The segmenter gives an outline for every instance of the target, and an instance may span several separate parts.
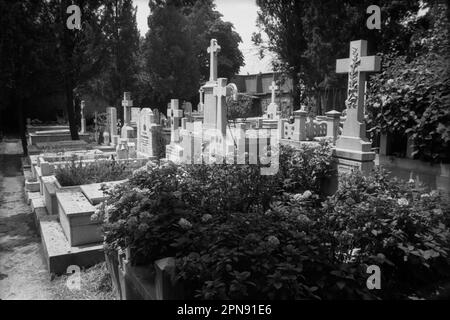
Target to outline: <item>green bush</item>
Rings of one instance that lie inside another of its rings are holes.
[[[411,184],[390,179],[382,172],[375,172],[373,176],[365,177],[358,173],[343,176],[337,193],[325,200],[318,190],[323,173],[331,173],[331,163],[326,145],[305,148],[300,151],[282,147],[279,174],[272,176],[261,176],[258,166],[197,165],[151,164],[147,169],[135,172],[128,182],[109,191],[111,198],[99,208],[98,214],[104,219],[105,243],[107,251],[130,247],[132,264],[147,264],[164,257],[172,256],[176,258],[177,272],[176,276],[184,285],[185,298],[218,299],[336,299],[363,299],[425,297],[436,290],[442,281],[450,280],[449,244],[450,206],[435,192],[428,192]],[[367,267],[375,264],[381,268],[382,290],[371,290],[366,287]]]
[[[388,132],[399,134],[409,134],[414,142],[415,148],[414,155],[424,160],[438,162],[450,162],[450,155],[450,62],[449,22],[447,14],[448,8],[444,3],[435,5],[433,16],[434,21],[430,21],[432,28],[424,34],[418,31],[411,50],[417,53],[413,56],[399,55],[394,52],[383,56],[383,65],[382,72],[373,75],[368,83],[368,89],[367,109],[369,116],[368,123],[372,128],[373,133]]]
[[[386,174],[380,171],[369,177],[365,177],[358,173],[342,177],[339,189],[336,194],[323,203],[319,210],[310,211],[309,218],[315,220],[320,227],[322,238],[330,243],[333,253],[342,261],[350,261],[362,265],[379,265],[382,271],[382,290],[376,293],[382,298],[403,298],[416,294],[428,294],[437,288],[442,280],[450,280],[450,207],[447,199],[442,199],[438,192],[427,192],[422,188],[416,188],[413,183],[408,183],[394,179],[388,179]]]
[[[179,166],[172,163],[161,165],[149,163],[147,170],[139,170],[130,177],[129,182],[109,191],[110,198],[97,213],[105,220],[104,227],[107,247],[114,250],[125,247],[131,247],[134,253],[132,259],[136,264],[147,263],[166,256],[175,255],[176,251],[172,245],[173,241],[181,237],[184,232],[177,226],[181,218],[191,221],[196,221],[205,214],[226,216],[232,213],[252,214],[256,212],[265,212],[274,198],[280,195],[287,189],[292,190],[317,189],[322,176],[331,172],[331,151],[328,145],[320,144],[315,152],[313,147],[305,147],[299,150],[288,147],[281,148],[280,158],[285,158],[289,155],[299,160],[282,165],[277,175],[269,176],[262,176],[258,165],[185,165]],[[322,163],[322,169],[313,170],[310,166]]]
[[[72,159],[68,165],[59,167],[55,171],[55,175],[61,186],[71,186],[95,183],[114,181],[126,179],[132,172],[133,168],[130,164],[113,161],[98,161],[87,163],[83,163],[81,160],[78,162]]]

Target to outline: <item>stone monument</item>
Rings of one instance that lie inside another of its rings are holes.
[[[371,171],[374,165],[375,153],[371,151],[371,143],[366,136],[366,129],[364,121],[364,109],[365,87],[366,76],[368,72],[376,72],[380,70],[381,58],[377,56],[367,56],[367,41],[363,40],[359,40],[350,42],[350,58],[344,59],[338,59],[336,63],[336,73],[348,73],[348,90],[346,103],[347,111],[347,116],[344,123],[342,135],[336,140],[336,148],[334,154],[338,161],[338,169],[342,172],[358,169],[363,172],[367,172]]]

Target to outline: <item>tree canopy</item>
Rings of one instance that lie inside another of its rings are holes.
[[[144,41],[142,51],[143,63],[146,72],[140,75],[144,81],[140,91],[139,100],[149,102],[160,108],[164,109],[168,101],[173,98],[196,101],[198,94],[198,86],[209,78],[209,56],[206,51],[212,38],[217,39],[221,48],[218,58],[218,68],[220,77],[230,78],[239,72],[240,67],[244,64],[243,56],[238,47],[241,40],[240,36],[235,32],[231,23],[222,20],[222,15],[216,11],[212,0],[181,1],[163,1],[153,0],[149,2],[151,13],[148,19],[149,30]]]
[[[411,35],[403,25],[404,19],[419,9],[419,0],[400,1],[320,0],[316,1],[302,0],[293,1],[275,0],[256,0],[259,7],[257,23],[261,31],[253,36],[253,40],[256,44],[261,46],[261,53],[267,50],[275,53],[278,59],[274,64],[275,69],[288,73],[294,80],[295,90],[294,94],[295,106],[299,108],[299,85],[300,79],[304,82],[307,90],[314,91],[323,82],[336,82],[335,70],[335,59],[348,57],[349,41],[357,39],[365,39],[369,41],[369,51],[374,52],[383,52],[394,48],[405,50],[408,46]],[[369,30],[366,26],[366,8],[371,5],[377,5],[381,6],[382,30]],[[268,36],[266,42],[261,32]]]

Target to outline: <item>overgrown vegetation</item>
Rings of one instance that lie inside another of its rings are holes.
[[[415,147],[414,155],[425,160],[437,162],[450,162],[450,53],[448,7],[444,4],[437,4],[430,9],[431,13],[425,22],[416,21],[410,22],[410,29],[415,31],[409,54],[400,54],[395,51],[382,57],[383,61],[383,67],[382,72],[373,76],[369,82],[369,91],[367,104],[369,115],[369,124],[374,128],[373,133],[388,132],[402,135],[409,134],[413,140]],[[424,29],[423,24],[431,26]]]
[[[440,281],[450,280],[449,246],[450,242],[450,206],[437,193],[416,188],[414,184],[388,179],[384,172],[376,172],[368,178],[356,173],[342,177],[339,189],[332,197],[326,198],[321,194],[320,181],[333,173],[330,148],[324,144],[299,151],[288,147],[281,149],[279,174],[272,176],[261,176],[257,165],[188,165],[178,166],[171,163],[160,165],[154,163],[134,174],[127,183],[110,190],[110,199],[98,209],[97,215],[104,219],[105,243],[107,251],[130,247],[132,264],[144,265],[169,255],[176,258],[176,278],[183,283],[185,298],[216,299],[336,299],[420,298],[437,291]],[[382,269],[382,290],[367,290],[367,267],[374,264]]]
[[[130,176],[133,170],[135,169],[131,163],[103,160],[92,162],[75,161],[73,158],[68,165],[58,167],[55,171],[55,175],[61,186],[71,186],[87,184],[122,180]]]

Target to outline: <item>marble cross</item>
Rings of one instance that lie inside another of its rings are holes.
[[[380,71],[381,58],[377,56],[367,56],[367,40],[350,41],[350,58],[344,59],[338,59],[336,63],[336,73],[349,73],[349,79],[347,105],[347,115],[344,124],[342,134],[336,144],[337,148],[361,152],[370,152],[370,142],[367,141],[366,134],[366,129],[364,119],[364,110],[365,84],[367,73],[372,72]]]
[[[210,53],[210,81],[216,81],[217,79],[217,55],[221,48],[218,44],[216,39],[211,39],[210,46],[209,48],[208,46],[207,52]]]
[[[270,87],[269,85],[269,90],[271,90],[271,103],[275,103],[276,92],[274,92],[280,88],[276,85],[275,81],[272,81],[272,83]]]
[[[350,58],[342,59],[338,59],[336,62],[336,73],[349,73],[349,82],[348,95],[351,95],[352,86],[350,85],[352,81],[352,76],[351,72],[354,62],[359,62],[359,65],[354,69],[357,73],[356,83],[357,89],[357,99],[355,116],[357,121],[362,122],[364,121],[364,104],[365,86],[366,76],[368,72],[375,72],[380,71],[381,58],[377,56],[367,56],[367,40],[359,40],[350,42]],[[350,112],[347,109],[347,114]],[[354,61],[356,57],[357,61]]]

